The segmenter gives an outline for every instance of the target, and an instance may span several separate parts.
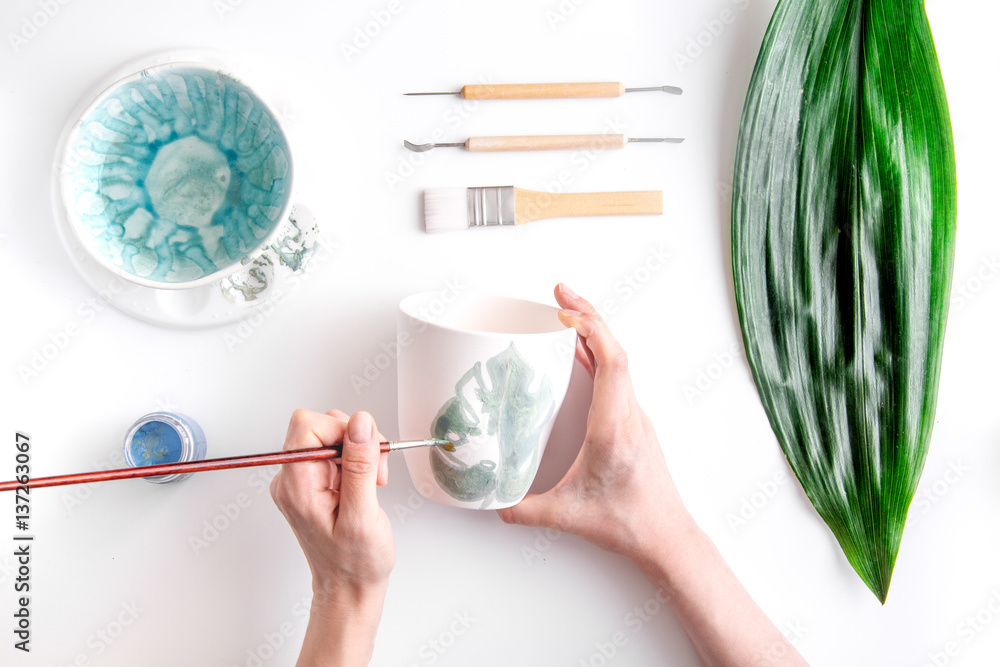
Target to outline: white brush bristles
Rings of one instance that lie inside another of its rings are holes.
[[[447,231],[465,229],[469,227],[468,213],[469,207],[468,203],[467,188],[439,188],[441,189],[427,189],[424,194],[424,205],[425,227],[427,232]]]

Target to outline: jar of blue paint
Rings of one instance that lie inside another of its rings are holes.
[[[138,467],[158,464],[182,462],[205,459],[207,449],[206,439],[203,430],[195,421],[184,415],[166,412],[155,412],[143,416],[132,425],[124,437],[123,452],[125,461],[129,467]],[[147,481],[155,483],[167,483],[177,481],[191,475],[187,473],[145,477]]]

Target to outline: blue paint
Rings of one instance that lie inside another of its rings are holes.
[[[180,436],[174,427],[161,421],[149,421],[141,426],[133,436],[129,445],[129,450],[131,461],[135,467],[166,463],[175,463],[181,459],[183,449]]]
[[[267,107],[242,83],[215,69],[193,66],[152,68],[104,93],[101,99],[81,121],[77,143],[72,147],[72,207],[92,248],[125,272],[157,282],[178,283],[195,280],[230,266],[258,248],[281,221],[281,213],[289,201],[291,170],[287,141]]]
[[[123,444],[123,456],[128,466],[137,467],[158,464],[202,460],[206,457],[207,445],[205,434],[199,425],[191,418],[181,414],[168,412],[154,412],[142,416],[126,432]],[[147,481],[158,484],[170,483],[187,477],[192,473],[177,473],[142,478]]]

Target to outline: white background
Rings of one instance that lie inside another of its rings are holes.
[[[128,425],[141,414],[164,407],[188,413],[204,425],[213,457],[279,449],[293,408],[370,410],[389,437],[397,430],[395,365],[357,392],[351,383],[394,337],[397,301],[416,290],[444,289],[447,282],[551,302],[551,288],[561,279],[596,302],[612,301],[611,325],[630,354],[638,396],[656,425],[667,460],[687,505],[764,610],[814,665],[990,664],[1000,649],[1000,585],[998,358],[997,163],[995,3],[928,1],[952,111],[959,167],[960,217],[954,284],[968,295],[953,300],[934,438],[885,607],[864,587],[790,475],[762,411],[742,356],[728,270],[729,186],[740,111],[754,60],[775,2],[565,0],[566,19],[553,24],[560,2],[404,0],[388,24],[348,59],[343,50],[387,0],[344,3],[186,0],[79,0],[60,6],[37,32],[25,27],[44,2],[7,0],[0,11],[0,183],[0,269],[9,304],[4,311],[0,479],[13,476],[15,429],[31,434],[36,476],[108,466]],[[271,65],[285,99],[280,110],[294,141],[298,199],[314,210],[336,247],[259,327],[180,331],[146,325],[109,307],[91,315],[86,300],[96,297],[68,261],[52,222],[49,185],[57,136],[83,94],[110,70],[143,54],[186,46],[224,49]],[[0,665],[293,665],[304,628],[303,604],[310,594],[308,569],[295,540],[264,489],[270,469],[202,474],[169,487],[127,481],[33,493],[32,654],[13,651],[12,547],[0,547]],[[673,614],[664,608],[639,624],[625,618],[655,592],[628,563],[577,540],[504,525],[495,515],[419,504],[400,458],[379,497],[394,523],[398,556],[375,653],[376,665],[603,665],[597,646],[621,631],[627,639],[608,665],[697,664]],[[543,190],[563,173],[567,190],[663,189],[667,207],[664,217],[548,221],[510,229],[425,236],[418,199],[423,188],[511,184]],[[621,123],[629,136],[684,135],[683,146],[645,144],[589,157],[569,152],[482,155],[441,148],[411,170],[401,140],[423,141],[437,128],[456,141],[475,134],[598,133]],[[403,98],[403,91],[446,90],[481,82],[621,80],[630,85],[683,85],[683,98],[648,92],[607,100],[470,103],[447,97]],[[579,447],[589,387],[578,374],[537,484],[554,484]],[[80,331],[37,375],[23,380],[17,369],[73,323]],[[0,544],[13,544],[13,499],[0,502]],[[641,268],[661,248],[672,256],[666,267],[649,273]],[[758,505],[743,525],[733,521],[744,502]],[[638,290],[626,288],[625,278],[646,279]],[[11,34],[32,34],[23,44],[11,44]],[[213,537],[206,524],[230,525]],[[732,23],[714,24],[728,9]],[[386,173],[404,176],[391,188]],[[434,653],[431,640],[451,645]]]

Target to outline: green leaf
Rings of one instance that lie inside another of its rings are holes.
[[[789,463],[817,511],[834,533],[852,566],[881,602],[885,601],[908,510],[924,464],[932,430],[953,263],[956,210],[956,173],[949,113],[936,53],[922,1],[910,0],[779,0],[755,67],[743,113],[735,168],[732,219],[732,254],[736,298],[747,356],[765,411]]]

